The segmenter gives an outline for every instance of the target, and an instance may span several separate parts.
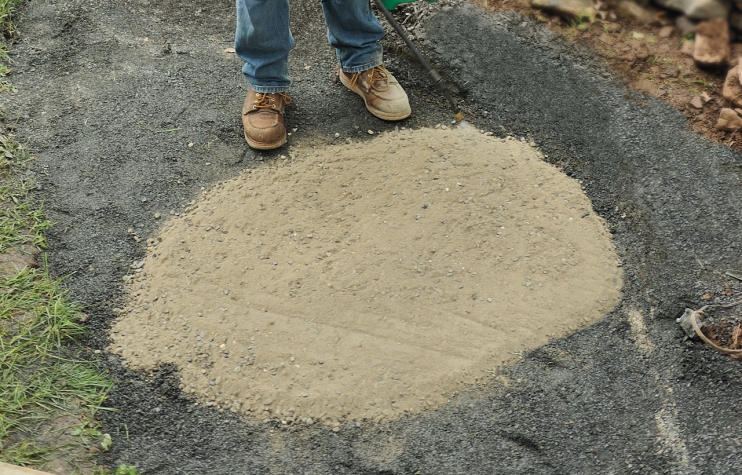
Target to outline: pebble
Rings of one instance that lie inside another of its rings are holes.
[[[368,134],[371,135],[375,134],[374,133],[374,131],[372,130],[368,130]]]
[[[155,219],[159,219],[161,218],[161,214],[159,213],[155,213],[154,216]]]

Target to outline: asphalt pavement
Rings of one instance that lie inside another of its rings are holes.
[[[472,124],[499,135],[511,134],[534,141],[550,161],[579,181],[612,231],[625,274],[623,303],[598,323],[526,354],[521,362],[502,369],[491,383],[459,392],[441,409],[380,424],[347,424],[338,433],[319,426],[294,428],[247,419],[196,405],[179,391],[177,372],[166,366],[154,375],[128,372],[114,355],[102,354],[101,365],[118,379],[100,419],[115,442],[102,463],[136,465],[150,474],[629,474],[742,474],[741,365],[697,342],[686,341],[675,321],[685,307],[699,308],[703,292],[728,288],[738,296],[742,287],[724,272],[742,268],[741,156],[690,131],[685,118],[672,107],[624,88],[591,54],[557,39],[543,27],[514,14],[486,14],[467,4],[432,5],[417,34],[423,48],[450,81]],[[180,211],[203,189],[259,163],[290,153],[290,144],[333,145],[336,132],[360,142],[370,139],[365,131],[437,125],[452,120],[447,104],[430,89],[422,71],[393,36],[385,40],[387,64],[410,94],[414,116],[400,124],[385,123],[368,115],[359,99],[334,80],[335,63],[317,1],[292,1],[292,24],[297,46],[291,57],[294,102],[286,118],[292,133],[288,145],[270,154],[251,151],[243,141],[239,114],[246,87],[233,52],[234,5],[222,0],[209,3],[141,0],[118,2],[36,0],[24,3],[17,18],[21,37],[12,50],[14,94],[0,98],[9,117],[17,118],[16,135],[37,157],[32,173],[41,186],[36,195],[55,224],[50,236],[49,262],[53,273],[65,277],[72,297],[89,308],[91,336],[83,343],[90,349],[105,349],[113,310],[122,303],[122,278],[161,224],[153,215]]]

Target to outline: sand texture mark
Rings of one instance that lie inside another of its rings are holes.
[[[143,266],[127,280],[132,299],[113,328],[111,350],[123,356],[133,368],[145,369],[172,362],[181,370],[184,391],[202,401],[260,418],[277,418],[290,423],[322,422],[334,426],[345,420],[380,420],[440,406],[456,390],[488,376],[487,370],[515,359],[519,353],[546,343],[549,336],[562,337],[602,317],[619,301],[622,276],[610,236],[578,184],[541,160],[538,152],[522,141],[490,137],[471,128],[460,130],[427,129],[386,133],[367,143],[315,149],[295,149],[292,162],[253,169],[208,191],[183,214],[168,221],[150,247]]]

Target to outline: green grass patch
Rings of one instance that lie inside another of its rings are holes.
[[[141,475],[135,466],[122,465],[113,470],[97,466],[89,454],[109,450],[113,442],[110,435],[102,433],[95,417],[112,384],[110,378],[100,372],[76,341],[85,331],[82,310],[68,299],[61,280],[51,278],[46,271],[46,262],[40,262],[39,255],[47,247],[44,234],[51,226],[40,207],[33,204],[29,196],[34,183],[23,178],[29,156],[11,134],[3,134],[0,122],[0,461],[15,464],[77,475]],[[8,74],[9,58],[6,39],[17,33],[12,21],[14,9],[22,0],[0,0],[0,79]],[[0,93],[15,92],[15,87],[9,82],[0,80]],[[0,120],[5,119],[4,111],[0,110]]]
[[[51,280],[42,272],[32,269],[27,269],[9,277],[0,278],[0,397],[0,441],[9,440],[12,432],[35,434],[41,424],[47,420],[47,415],[58,411],[69,412],[70,407],[79,406],[84,410],[93,412],[103,401],[110,384],[90,363],[64,355],[63,345],[84,333],[84,328],[78,323],[80,311],[65,298],[58,281]],[[22,439],[13,445],[21,446],[28,441]]]
[[[138,471],[135,466],[120,465],[114,473],[114,475],[139,475],[145,472]]]
[[[4,78],[10,73],[10,69],[8,65],[10,61],[6,40],[14,36],[17,32],[12,20],[15,7],[23,0],[0,0],[0,78]],[[0,93],[9,92],[15,92],[15,88],[9,81],[2,81],[0,84]]]
[[[15,28],[12,21],[12,15],[17,4],[21,3],[22,0],[0,0],[0,28],[6,36],[13,35],[11,34],[15,33]]]
[[[21,179],[13,174],[13,169],[24,167],[28,157],[16,141],[12,135],[0,135],[0,253],[5,252],[12,246],[30,246],[40,249],[46,249],[46,243],[43,233],[50,228],[51,224],[46,219],[41,208],[31,205],[27,197],[33,186],[32,182]]]
[[[89,449],[107,450],[112,444],[110,436],[100,432],[95,416],[112,384],[109,378],[99,372],[94,363],[83,358],[75,339],[84,334],[81,309],[68,299],[59,279],[52,279],[45,270],[34,261],[40,251],[46,248],[44,233],[50,226],[41,209],[33,205],[28,195],[34,184],[20,178],[29,156],[11,135],[0,135],[0,461],[20,465],[43,468],[52,462],[66,465],[68,473],[106,473],[91,462],[88,455]],[[36,265],[18,265],[19,261]]]

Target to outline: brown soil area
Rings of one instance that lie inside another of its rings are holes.
[[[542,161],[539,153],[524,141],[495,138],[472,129],[448,129],[390,132],[364,144],[294,150],[283,165],[258,167],[209,191],[185,213],[167,222],[131,281],[132,302],[113,329],[111,350],[124,356],[134,368],[152,368],[163,363],[175,363],[182,372],[183,389],[204,402],[262,418],[280,418],[289,423],[321,421],[332,426],[343,420],[380,420],[439,406],[458,389],[490,377],[492,369],[553,338],[564,336],[602,317],[620,299],[621,273],[609,235],[578,183]]]
[[[663,12],[650,24],[638,24],[607,11],[609,19],[584,22],[563,19],[533,8],[529,0],[506,0],[502,2],[487,0],[471,0],[476,4],[489,11],[515,11],[527,17],[546,24],[550,29],[561,37],[586,48],[605,59],[611,72],[625,81],[630,88],[666,102],[684,113],[688,117],[691,128],[713,140],[742,152],[742,137],[735,133],[716,130],[715,126],[721,109],[729,106],[722,97],[722,88],[728,70],[708,70],[697,67],[690,55],[682,51],[685,40],[676,29],[666,38],[660,38],[660,30],[665,26],[674,24],[669,12]],[[732,44],[732,66],[742,54],[742,44]],[[696,96],[701,96],[701,109],[692,106],[691,100]]]

